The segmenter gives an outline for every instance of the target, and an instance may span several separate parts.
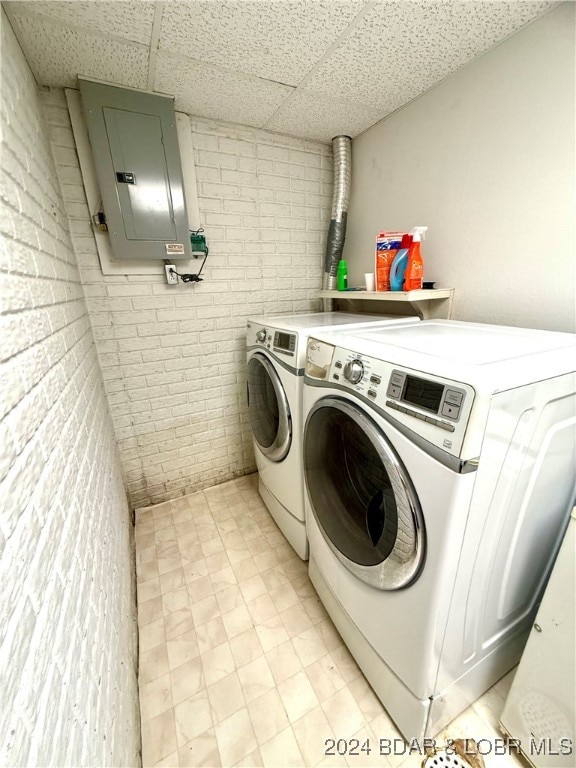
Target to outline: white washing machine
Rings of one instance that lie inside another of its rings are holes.
[[[281,315],[249,319],[247,327],[247,386],[248,408],[259,478],[259,492],[271,514],[293,548],[303,560],[308,558],[308,549],[304,513],[304,490],[302,474],[302,387],[306,348],[309,333],[328,329],[332,332],[353,327],[381,326],[399,323],[417,323],[419,318],[388,315],[366,315],[341,312],[326,312],[295,315]]]
[[[418,324],[359,330],[346,335],[315,334],[309,339],[303,398],[305,426],[303,452],[311,578],[332,619],[382,702],[406,739],[432,737],[517,663],[574,500],[576,424],[576,336],[568,334],[447,321],[424,321]]]

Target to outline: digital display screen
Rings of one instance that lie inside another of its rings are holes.
[[[291,335],[286,333],[281,332],[277,332],[275,335],[274,344],[277,348],[286,350],[290,351],[290,343]]]
[[[438,413],[439,408],[444,390],[444,386],[435,382],[410,376],[406,376],[402,400],[434,413]]]

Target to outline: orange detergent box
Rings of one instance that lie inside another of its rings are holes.
[[[403,234],[402,232],[384,232],[379,233],[376,240],[375,263],[375,285],[376,291],[390,291],[390,270],[395,257],[400,248]]]

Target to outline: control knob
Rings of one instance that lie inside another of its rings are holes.
[[[344,375],[345,379],[351,383],[355,384],[359,382],[362,378],[364,373],[364,367],[362,362],[358,359],[354,359],[354,360],[347,362],[344,367]]]
[[[257,330],[256,337],[257,341],[262,342],[266,341],[267,331],[266,329],[262,329],[258,331]]]

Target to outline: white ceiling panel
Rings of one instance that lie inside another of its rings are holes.
[[[135,88],[147,88],[148,55],[146,47],[124,41],[112,40],[49,22],[40,17],[22,16],[17,14],[12,17],[16,34],[37,80],[42,85],[65,87],[77,87],[77,74]]]
[[[174,95],[176,109],[195,115],[201,116],[258,127],[262,127],[292,92],[293,88],[210,65],[192,61],[180,56],[171,55],[160,52],[156,64],[155,91]]]
[[[305,81],[303,87],[342,99],[351,97],[375,108],[389,112],[412,99],[553,5],[549,2],[457,2],[376,2],[346,38]]]
[[[501,2],[497,0],[231,0],[56,0],[20,0],[3,4],[39,85],[76,87],[78,74],[125,86],[175,95],[177,108],[193,115],[281,131],[287,134],[324,141],[340,133],[357,135],[557,4],[545,0]]]
[[[81,0],[62,2],[55,0],[36,0],[32,2],[8,2],[4,4],[15,14],[39,15],[59,24],[88,30],[93,34],[123,38],[146,45],[150,44],[155,9],[153,2],[126,2],[122,1],[106,2],[93,2]]]
[[[270,130],[325,142],[329,141],[336,135],[356,136],[379,120],[382,114],[377,111],[357,102],[337,100],[329,96],[311,92],[299,88],[288,98],[264,127]]]
[[[364,6],[367,0],[267,0],[235,2],[203,1],[167,3],[164,8],[159,45],[162,50],[182,53],[191,59],[219,65],[284,84],[296,85],[329,48]]]

